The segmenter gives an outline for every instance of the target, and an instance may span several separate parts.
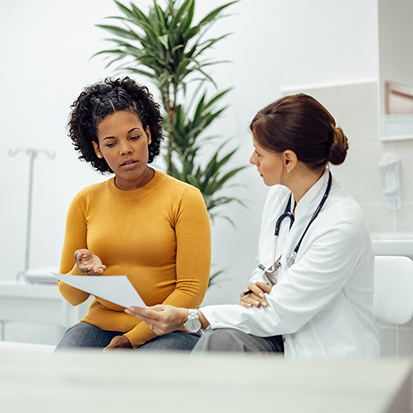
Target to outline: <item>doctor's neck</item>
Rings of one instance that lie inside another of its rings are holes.
[[[287,174],[284,185],[288,187],[292,192],[294,197],[295,205],[299,204],[298,203],[303,197],[316,183],[323,175],[326,169],[324,169],[320,172],[315,172],[311,170],[303,163],[299,162],[290,172],[287,172]]]

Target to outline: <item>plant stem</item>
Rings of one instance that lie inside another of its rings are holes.
[[[167,114],[167,119],[169,127],[168,130],[168,137],[167,152],[165,157],[166,165],[166,173],[171,176],[172,168],[172,163],[173,141],[173,128],[175,112],[175,107],[171,103],[171,97],[169,93],[170,85],[171,84],[163,85],[162,91],[162,95],[163,105],[165,110]]]
[[[168,122],[170,127],[168,133],[168,142],[167,147],[166,162],[166,166],[167,174],[170,175],[172,174],[172,159],[173,145],[174,137],[173,132],[173,128],[175,113],[175,108],[174,108],[170,106],[166,106],[166,110],[168,115]]]
[[[170,95],[171,84],[165,87],[163,93],[163,104],[166,111],[167,112],[169,128],[168,133],[168,139],[166,159],[166,170],[167,174],[172,175],[172,154],[174,150],[174,134],[173,134],[177,101],[178,87],[174,82],[173,85],[173,91]]]

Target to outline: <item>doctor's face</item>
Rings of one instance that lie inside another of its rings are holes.
[[[257,171],[263,179],[265,185],[270,186],[278,184],[282,184],[282,177],[284,168],[282,159],[282,155],[276,152],[270,151],[262,147],[255,138],[254,133],[253,134],[253,145],[255,149],[249,160],[249,162],[257,167]]]

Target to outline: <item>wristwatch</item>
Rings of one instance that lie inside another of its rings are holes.
[[[188,318],[184,325],[185,328],[188,333],[195,333],[199,332],[202,326],[202,324],[200,320],[199,321],[198,310],[196,309],[189,309]]]

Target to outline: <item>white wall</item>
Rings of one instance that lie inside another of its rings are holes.
[[[51,161],[42,156],[36,162],[31,267],[58,266],[68,204],[78,190],[89,184],[105,179],[78,160],[65,130],[70,105],[85,85],[113,74],[112,69],[105,69],[101,58],[88,59],[106,45],[102,40],[107,34],[93,25],[103,22],[103,17],[118,14],[113,0],[22,0],[18,2],[0,0],[1,89],[0,132],[2,143],[0,150],[1,180],[0,279],[11,279],[24,266],[24,257],[28,168],[28,159],[24,154],[11,159],[8,154],[9,148],[34,147],[56,151],[58,157]],[[281,95],[281,87],[330,83],[374,81],[378,78],[377,0],[244,0],[232,7],[232,15],[215,26],[210,35],[231,31],[235,33],[215,48],[215,58],[232,60],[232,64],[224,64],[211,70],[220,88],[235,87],[227,100],[231,107],[213,129],[225,138],[232,138],[231,144],[241,146],[232,166],[247,163],[252,147],[248,124],[257,111]],[[233,190],[239,197],[248,200],[248,210],[236,205],[228,209],[237,226],[236,231],[225,221],[218,220],[213,226],[213,253],[214,269],[227,268],[220,284],[208,291],[205,303],[235,302],[241,289],[245,286],[255,263],[261,208],[267,189],[251,166],[238,177],[246,187]],[[224,2],[216,0],[198,0],[198,17]],[[139,6],[149,4],[150,0],[139,0]]]

